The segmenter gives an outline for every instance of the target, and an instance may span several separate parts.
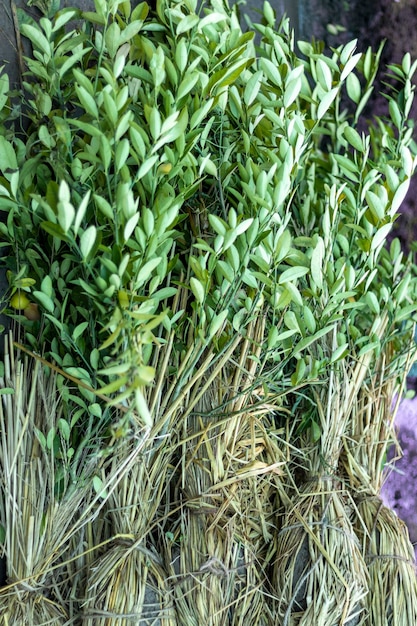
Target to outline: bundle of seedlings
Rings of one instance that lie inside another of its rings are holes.
[[[18,625],[65,624],[69,616],[69,598],[72,581],[66,577],[65,561],[73,556],[70,552],[71,539],[79,536],[80,529],[93,514],[94,493],[92,489],[92,481],[98,457],[93,447],[85,448],[83,458],[76,462],[71,453],[71,426],[62,416],[62,406],[56,375],[43,369],[39,363],[27,358],[21,359],[14,351],[12,338],[6,344],[3,375],[1,379],[0,428],[0,520],[2,531],[1,549],[6,559],[7,583],[0,591],[0,611],[5,624]]]
[[[398,271],[400,261],[394,261],[395,280],[392,281],[392,260],[388,259],[384,247],[416,166],[412,151],[412,126],[407,122],[412,100],[411,77],[415,68],[407,55],[402,65],[390,68],[395,76],[396,92],[388,89],[389,117],[368,124],[368,134],[356,129],[368,96],[378,67],[379,55],[369,52],[353,55],[346,65],[357,64],[361,81],[354,72],[347,78],[347,94],[357,107],[354,115],[340,108],[339,92],[321,102],[332,103],[320,126],[325,136],[304,172],[293,200],[290,226],[297,249],[293,258],[309,267],[310,272],[303,280],[304,310],[292,304],[287,314],[298,333],[306,326],[323,331],[316,339],[299,341],[306,354],[295,352],[297,363],[292,380],[296,383],[313,370],[317,377],[299,394],[293,394],[293,418],[298,424],[298,452],[289,467],[296,479],[299,494],[287,501],[284,526],[277,535],[275,577],[278,614],[282,624],[362,624],[366,618],[365,606],[368,595],[368,572],[362,548],[352,523],[357,518],[349,480],[340,469],[340,453],[357,411],[364,381],[376,375],[374,365],[385,341],[385,333],[409,323],[416,310],[413,286],[409,293]],[[326,58],[315,44],[300,42],[299,47],[306,56],[305,69],[318,79],[310,104],[306,103],[307,117],[314,116],[315,98],[325,85],[335,84],[341,62],[341,77],[344,73],[346,48],[353,52],[354,42],[334,51],[331,58]],[[406,352],[413,341],[409,328],[395,348]],[[304,465],[304,474],[295,470]]]
[[[301,436],[303,460],[306,473],[298,489],[298,495],[287,502],[283,526],[278,533],[276,541],[276,561],[274,573],[278,614],[283,624],[305,625],[313,622],[325,624],[347,624],[351,626],[363,623],[364,599],[368,591],[368,578],[358,539],[351,522],[352,504],[348,488],[337,471],[342,441],[350,418],[355,396],[359,392],[370,356],[369,352],[349,368],[346,362],[340,361],[328,368],[329,376],[319,381],[315,390],[313,386],[306,392],[315,394],[315,419],[320,427],[320,435],[316,443],[306,437]],[[328,356],[336,350],[336,334],[333,342],[323,353]]]
[[[177,328],[170,328],[160,340],[160,346],[151,363],[158,374],[154,386],[136,389],[142,409],[141,415],[127,413],[118,424],[112,426],[113,437],[120,438],[117,452],[113,457],[110,469],[102,474],[103,491],[113,483],[113,475],[122,475],[117,490],[106,496],[106,519],[110,526],[114,541],[108,542],[104,550],[97,545],[98,558],[90,563],[82,609],[82,620],[86,625],[115,623],[120,624],[148,624],[175,625],[177,620],[172,591],[173,581],[169,574],[174,529],[181,510],[173,498],[173,478],[178,461],[179,440],[183,433],[183,426],[231,358],[241,337],[234,338],[219,350],[217,332],[206,338],[195,331],[196,316],[190,307],[193,297],[191,290],[183,288],[178,291],[172,312],[174,316],[185,309],[190,310],[189,329],[186,346],[179,340]],[[149,426],[142,428],[144,415]]]
[[[414,548],[409,538],[406,526],[393,510],[384,504],[380,493],[386,471],[386,461],[389,448],[398,446],[394,425],[395,415],[399,405],[410,366],[415,358],[416,350],[412,344],[413,328],[409,323],[407,328],[388,329],[381,351],[368,371],[364,384],[359,392],[350,428],[344,440],[343,466],[356,501],[355,529],[361,543],[362,553],[369,572],[369,593],[366,599],[367,616],[365,622],[367,626],[382,626],[387,624],[401,626],[417,622],[417,581]]]
[[[85,587],[85,599],[82,606],[82,623],[87,625],[122,624],[162,624],[167,626],[176,624],[172,601],[167,586],[160,546],[155,542],[152,532],[162,514],[162,502],[167,488],[167,475],[170,469],[169,461],[170,443],[166,445],[157,438],[145,437],[138,429],[132,428],[131,436],[126,436],[122,447],[115,456],[105,480],[111,480],[112,473],[118,473],[123,465],[123,475],[118,487],[107,500],[107,515],[113,539],[105,548],[103,554],[90,564]]]
[[[281,478],[287,455],[286,434],[276,426],[275,418],[282,408],[277,398],[265,398],[260,353],[264,342],[265,316],[261,316],[250,323],[244,338],[235,348],[234,352],[215,377],[201,400],[183,424],[180,474],[176,491],[181,510],[181,516],[175,529],[171,573],[179,623],[219,625],[224,624],[273,624],[274,619],[266,598],[268,591],[268,546],[272,540],[282,487]]]
[[[252,32],[242,33],[236,13],[219,0],[200,12],[192,0],[158,1],[154,12],[144,2],[133,8],[128,0],[95,0],[95,11],[55,10],[55,3],[38,25],[25,23],[21,30],[35,48],[23,83],[29,124],[25,141],[4,122],[0,142],[0,207],[8,216],[0,231],[15,253],[5,259],[10,285],[10,303],[25,330],[25,342],[35,348],[43,346],[59,367],[112,397],[126,409],[118,423],[102,424],[120,444],[112,469],[102,474],[99,492],[104,503],[113,492],[106,518],[119,542],[106,553],[89,535],[91,553],[103,552],[90,568],[84,615],[85,622],[172,621],[170,584],[179,621],[197,626],[203,623],[275,623],[262,597],[265,579],[256,559],[272,558],[266,547],[272,531],[272,507],[280,504],[282,461],[287,458],[287,432],[298,432],[292,444],[306,447],[293,457],[316,477],[297,502],[314,524],[299,519],[297,506],[287,503],[286,529],[279,536],[277,576],[284,591],[279,611],[286,625],[291,620],[294,590],[305,583],[306,624],[322,619],[357,622],[366,585],[365,568],[349,523],[345,493],[332,475],[362,369],[379,345],[368,319],[382,307],[371,288],[375,281],[375,264],[415,166],[409,147],[412,131],[408,124],[411,63],[398,70],[405,94],[390,99],[391,123],[379,121],[368,138],[355,129],[372,90],[379,54],[355,54],[355,41],[324,55],[321,44],[300,42],[298,57],[287,19],[277,26],[272,8],[266,3],[257,47]],[[306,567],[289,582],[285,574],[285,545],[291,524],[303,530],[304,561],[317,557],[317,570]],[[79,396],[80,423],[93,413],[100,421],[103,407],[85,389]],[[16,114],[5,80],[0,101],[2,121]],[[173,540],[179,543],[179,574],[172,564]],[[350,117],[339,105],[348,98],[356,110]],[[192,513],[192,501],[209,510],[206,516]],[[151,595],[157,606],[152,618],[146,605]],[[135,490],[146,502],[142,512]],[[329,509],[337,519],[326,525]],[[120,494],[112,487],[123,477]],[[312,466],[306,462],[313,441]],[[381,304],[390,306],[381,288]],[[287,484],[298,483],[288,471]],[[307,592],[318,592],[313,603]]]

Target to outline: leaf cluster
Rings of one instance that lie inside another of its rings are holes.
[[[21,110],[24,132],[6,123],[17,115],[4,70],[0,82],[0,209],[8,214],[6,223],[0,226],[3,241],[14,253],[4,255],[11,291],[24,290],[43,312],[40,321],[19,316],[29,346],[43,349],[63,370],[133,408],[149,426],[153,418],[146,403],[146,389],[154,385],[158,352],[172,342],[167,374],[176,377],[185,354],[195,351],[195,364],[209,345],[221,353],[256,320],[267,319],[267,345],[262,347],[266,386],[280,389],[314,380],[339,360],[381,349],[376,328],[385,312],[389,317],[389,335],[398,351],[405,351],[410,335],[409,321],[415,313],[415,280],[412,261],[403,258],[397,241],[388,249],[384,246],[416,166],[409,113],[413,96],[411,77],[416,67],[407,55],[401,65],[391,67],[397,92],[387,89],[390,118],[366,122],[362,115],[373,88],[381,52],[355,53],[356,41],[326,53],[320,43],[299,42],[297,51],[287,19],[276,25],[272,8],[265,3],[263,24],[254,25],[254,32],[243,33],[235,13],[218,0],[202,11],[193,0],[159,1],[153,12],[145,1],[133,8],[129,0],[95,0],[95,11],[63,9],[41,18],[39,24],[26,19],[21,32],[32,43],[33,55],[26,62]],[[81,410],[94,406],[93,415],[102,416],[93,392],[83,389]],[[343,107],[350,100],[354,113]]]

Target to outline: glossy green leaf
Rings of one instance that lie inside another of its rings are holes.
[[[292,267],[284,271],[279,277],[278,281],[280,285],[287,283],[287,282],[295,280],[303,276],[309,272],[309,268],[300,266],[298,267]]]
[[[364,152],[364,145],[361,137],[357,131],[353,127],[347,126],[344,131],[344,135],[347,140],[350,144],[353,147],[360,152]]]
[[[86,260],[91,252],[96,242],[97,232],[97,228],[93,225],[91,225],[83,232],[80,238],[80,248],[81,254],[84,260]]]
[[[318,120],[322,119],[329,109],[333,103],[337,96],[339,91],[339,87],[334,87],[322,97],[317,110],[317,118]]]

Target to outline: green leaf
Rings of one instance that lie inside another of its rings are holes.
[[[81,105],[85,110],[89,114],[97,120],[99,115],[97,105],[95,100],[85,88],[77,84],[75,86],[75,90],[78,96]]]
[[[139,180],[143,178],[148,173],[158,160],[159,159],[159,155],[153,155],[149,157],[148,157],[146,161],[140,166],[137,176],[137,180]]]
[[[403,120],[403,118],[399,107],[396,101],[392,99],[390,99],[389,104],[389,110],[391,118],[397,128],[400,129],[402,128]]]
[[[284,100],[284,106],[287,108],[295,101],[299,94],[301,90],[302,85],[302,81],[300,77],[297,77],[287,85],[285,87],[283,102]]]
[[[22,34],[30,40],[33,46],[45,54],[47,62],[51,57],[51,51],[52,47],[48,40],[42,32],[38,27],[31,24],[22,24],[20,28]]]
[[[309,272],[308,268],[301,266],[292,267],[284,271],[279,277],[278,284],[284,284],[290,281],[292,281],[303,276]]]
[[[343,133],[350,145],[360,152],[364,152],[364,145],[361,137],[357,131],[353,128],[347,125]]]
[[[87,259],[95,244],[97,235],[97,228],[93,225],[91,225],[83,232],[80,238],[80,249],[83,260]]]
[[[397,213],[406,197],[410,184],[410,179],[407,179],[402,182],[395,191],[394,196],[391,203],[390,211],[390,215],[393,216]]]
[[[34,430],[36,437],[37,438],[42,449],[45,451],[47,446],[46,442],[46,438],[44,434],[38,428],[34,427]]]
[[[186,74],[184,78],[179,85],[176,97],[177,102],[182,98],[188,94],[195,86],[198,83],[200,76],[198,72],[191,72]]]
[[[247,82],[244,90],[243,99],[245,104],[249,107],[256,98],[258,94],[262,84],[263,73],[262,70],[257,70],[251,77]]]
[[[349,58],[344,67],[340,76],[340,80],[341,82],[353,75],[352,72],[360,60],[362,56],[362,53],[358,53]]]
[[[82,335],[88,327],[89,326],[89,322],[88,321],[84,321],[76,326],[73,332],[72,331],[72,336],[74,340],[75,341]]]
[[[184,17],[182,17],[178,24],[176,29],[176,33],[177,37],[182,34],[190,30],[199,23],[200,19],[197,15],[191,14]]]
[[[229,311],[226,309],[220,313],[214,316],[210,324],[208,331],[208,335],[209,339],[213,337],[222,329],[225,322],[228,316]]]
[[[378,315],[380,314],[380,306],[377,298],[375,294],[375,293],[369,291],[364,295],[364,299],[365,301],[368,305],[372,313],[374,313]]]
[[[99,209],[104,216],[112,222],[114,221],[114,211],[112,207],[106,199],[96,194],[93,195],[94,199]]]
[[[375,219],[375,223],[377,223],[385,218],[385,206],[382,200],[372,191],[368,190],[365,195],[366,200],[371,211]]]
[[[204,102],[203,106],[196,110],[193,114],[190,120],[190,129],[192,130],[196,128],[203,120],[211,110],[214,104],[214,98],[210,98]]]
[[[191,276],[190,281],[190,286],[193,293],[197,301],[201,304],[204,302],[205,298],[205,289],[201,282],[196,278]]]
[[[282,85],[282,79],[278,69],[277,65],[270,60],[266,58],[261,58],[259,62],[260,68],[270,81],[276,86],[281,87]]]
[[[181,73],[183,73],[187,67],[188,57],[188,52],[187,47],[186,38],[180,38],[175,47],[175,61],[177,66]]]
[[[129,139],[125,138],[118,142],[116,149],[115,158],[115,162],[116,172],[120,172],[120,171],[125,164],[130,152],[130,145],[128,140]]]
[[[62,229],[65,234],[68,232],[73,222],[75,215],[75,210],[71,203],[67,201],[59,201],[57,207],[57,216],[58,222]]]
[[[327,93],[323,96],[317,110],[317,118],[318,120],[322,119],[334,101],[337,96],[339,91],[339,87],[334,87]]]
[[[55,308],[53,300],[46,294],[41,291],[33,291],[32,294],[33,296],[45,310],[52,314],[54,313]]]
[[[225,14],[217,12],[211,12],[201,19],[198,24],[198,32],[202,32],[205,27],[212,24],[216,24],[223,21],[228,20],[228,18]]]
[[[6,140],[4,136],[0,135],[0,170],[4,173],[10,170],[16,170],[18,167],[16,155],[13,147],[11,143]]]
[[[87,134],[93,137],[101,137],[103,134],[101,130],[97,127],[92,124],[83,122],[79,120],[75,119],[69,119],[68,123],[82,130]]]
[[[346,357],[349,353],[349,345],[348,343],[344,343],[335,349],[332,353],[331,360],[330,358],[330,363],[334,363]]]
[[[90,200],[91,190],[88,190],[86,194],[83,198],[77,210],[73,226],[73,230],[76,237],[83,220]]]
[[[61,226],[48,221],[43,221],[40,225],[43,230],[54,237],[55,237],[62,241],[69,243],[70,241],[69,237],[67,237],[63,230]]]
[[[143,20],[134,20],[129,23],[126,26],[121,32],[118,42],[119,47],[125,43],[130,42],[134,36],[138,34],[141,29],[143,25]]]
[[[94,476],[92,482],[94,491],[95,491],[98,497],[105,499],[109,496],[108,495],[107,489],[105,484],[99,476]]]
[[[121,30],[117,22],[113,21],[108,27],[105,32],[105,43],[110,57],[113,58],[115,57],[117,50],[121,44]]]
[[[58,428],[63,438],[66,442],[69,442],[70,438],[70,426],[66,420],[62,418],[61,417],[58,421]]]
[[[353,73],[348,75],[346,83],[346,87],[349,98],[356,104],[358,104],[360,100],[361,96],[361,84],[359,78]]]
[[[139,213],[135,214],[129,218],[125,225],[123,233],[124,238],[125,242],[127,242],[136,228],[139,218]]]
[[[325,246],[323,238],[319,236],[317,243],[312,253],[311,262],[311,275],[314,282],[320,291],[323,287],[323,265],[325,250]]]
[[[392,225],[393,224],[390,223],[383,225],[375,234],[372,240],[371,245],[371,251],[377,249],[380,245],[386,241],[388,235],[392,229]]]
[[[300,353],[323,336],[334,330],[334,325],[328,325],[315,333],[314,335],[306,337],[300,340],[298,344],[293,348],[293,353],[296,354]]]
[[[135,402],[136,410],[146,426],[150,428],[153,424],[153,419],[149,409],[148,405],[144,396],[140,388],[135,389]]]
[[[317,443],[320,439],[322,434],[322,431],[320,426],[315,420],[311,420],[311,438],[313,443]]]
[[[137,285],[141,285],[150,278],[153,272],[158,266],[161,262],[161,257],[157,257],[144,264],[144,265],[139,271],[135,281]]]
[[[317,77],[319,83],[327,93],[331,90],[332,86],[332,75],[331,71],[329,67],[323,58],[318,58],[316,63],[316,67]]]
[[[45,275],[41,283],[41,290],[44,294],[50,298],[52,298],[53,294],[53,289],[51,277],[49,275]]]

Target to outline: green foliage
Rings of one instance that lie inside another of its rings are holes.
[[[11,291],[23,287],[43,313],[39,322],[19,315],[28,345],[43,350],[66,372],[135,409],[148,426],[153,418],[146,401],[146,389],[155,381],[155,359],[161,347],[173,341],[172,372],[188,349],[195,350],[195,363],[209,345],[220,352],[253,321],[266,317],[268,341],[261,356],[270,386],[299,385],[315,379],[333,363],[381,349],[376,329],[385,313],[389,318],[389,336],[404,350],[410,335],[409,321],[415,314],[415,278],[395,241],[388,250],[385,243],[416,166],[409,115],[413,96],[411,77],[415,69],[408,56],[390,69],[396,86],[387,90],[390,117],[365,125],[361,115],[372,92],[381,52],[355,53],[356,41],[325,54],[320,43],[299,42],[299,57],[286,19],[276,27],[272,9],[266,3],[264,25],[254,25],[261,42],[255,47],[253,32],[243,33],[234,12],[217,0],[200,14],[193,0],[172,3],[159,0],[154,14],[144,2],[132,9],[130,2],[95,0],[95,11],[52,10],[38,24],[25,22],[21,33],[32,42],[33,57],[26,59],[25,96],[21,111],[24,134],[6,122],[15,115],[4,70],[0,82],[0,210],[7,212],[7,223],[0,226],[3,239],[14,251],[3,259],[9,271]],[[98,405],[93,393],[80,389],[81,411]],[[70,26],[82,17],[82,28]],[[320,348],[329,336],[329,350]],[[342,103],[351,103],[352,114]]]

